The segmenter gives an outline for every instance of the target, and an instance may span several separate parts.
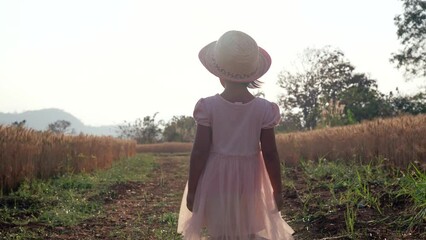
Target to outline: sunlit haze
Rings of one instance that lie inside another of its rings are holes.
[[[199,98],[221,92],[222,88],[218,80],[202,67],[198,59],[198,52],[204,45],[215,40],[224,32],[230,30],[241,30],[252,36],[272,56],[272,68],[262,79],[266,83],[262,89],[269,100],[276,101],[281,90],[276,83],[278,79],[277,75],[285,68],[290,68],[304,49],[329,45],[341,49],[358,72],[366,73],[378,82],[380,92],[387,93],[398,87],[402,93],[410,93],[417,90],[419,82],[404,82],[402,71],[397,70],[389,61],[391,54],[401,48],[398,42],[393,18],[403,10],[399,0],[359,0],[247,1],[227,1],[223,0],[209,1],[171,1],[124,1],[87,0],[61,1],[57,0],[17,1],[0,0],[0,112],[18,112],[48,108],[58,108],[70,113],[89,125],[119,124],[159,112],[157,117],[166,121],[175,115],[192,115],[193,106]]]

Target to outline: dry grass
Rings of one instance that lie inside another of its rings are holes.
[[[131,156],[135,154],[135,142],[116,139],[111,137],[100,137],[84,135],[74,136],[70,136],[39,131],[11,126],[4,126],[0,125],[0,193],[8,191],[17,187],[22,181],[37,178],[47,178],[69,172],[89,172],[98,169],[102,169],[110,167],[113,161],[126,157]]]
[[[368,162],[380,158],[385,159],[396,166],[405,167],[412,162],[416,161],[425,167],[426,157],[426,115],[420,115],[416,116],[405,116],[388,119],[380,119],[373,121],[350,126],[330,128],[305,132],[301,132],[285,134],[278,134],[277,139],[277,143],[281,159],[285,161],[288,165],[296,165],[300,159],[309,160],[316,160],[321,158],[325,158],[329,160],[355,160],[363,162]]]
[[[308,160],[316,160],[321,158],[325,158],[329,160],[356,160],[366,163],[379,158],[385,159],[396,166],[405,167],[413,161],[417,161],[425,167],[426,161],[426,115],[419,115],[415,116],[405,116],[387,119],[380,119],[355,125],[340,127],[328,128],[312,131],[282,134],[277,134],[277,144],[280,156],[288,165],[293,166],[297,164],[301,159]],[[149,144],[140,144],[136,146],[137,153],[177,153],[190,152],[192,148],[192,143],[172,142]]]
[[[191,152],[192,147],[192,143],[184,142],[164,142],[166,143],[146,144],[138,144],[136,147],[136,152],[141,153],[184,153]]]

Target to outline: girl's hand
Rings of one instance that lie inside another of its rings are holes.
[[[187,206],[188,210],[192,212],[193,210],[194,198],[195,194],[194,193],[190,193],[188,192],[186,200],[187,202]]]
[[[283,200],[281,194],[281,192],[277,193],[273,192],[275,193],[273,194],[275,202],[277,206],[278,211],[280,211],[283,207]]]

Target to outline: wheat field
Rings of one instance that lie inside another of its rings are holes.
[[[192,147],[192,143],[188,142],[163,142],[165,143],[144,144],[138,144],[136,147],[136,151],[139,153],[186,153],[191,151]]]
[[[321,129],[312,131],[283,134],[277,134],[277,143],[281,159],[290,165],[296,165],[301,159],[308,160],[317,160],[323,158],[329,160],[353,160],[366,163],[374,160],[381,159],[395,166],[401,167],[405,167],[413,162],[417,162],[425,169],[426,157],[426,115],[419,115],[415,116],[404,116],[386,119],[379,119],[354,125]]]
[[[121,140],[110,137],[102,137],[86,135],[71,136],[43,131],[37,131],[29,129],[11,126],[0,126],[0,193],[9,191],[17,187],[22,181],[29,180],[36,178],[48,178],[66,173],[70,173],[89,172],[98,169],[104,169],[110,167],[113,161],[126,157],[133,156],[135,153],[136,142],[132,141]]]
[[[294,166],[298,164],[300,160],[312,160],[325,159],[333,161],[339,160],[350,161],[358,161],[363,163],[367,163],[376,160],[381,160],[394,166],[403,167],[407,167],[410,163],[415,162],[426,168],[426,115],[418,115],[416,116],[406,116],[368,121],[358,124],[346,126],[329,128],[303,132],[283,133],[277,133],[276,140],[279,153],[281,160],[289,166]],[[165,142],[167,143],[145,144],[137,144],[136,151],[142,153],[167,153],[190,152],[192,147],[192,143]]]
[[[67,173],[89,172],[110,167],[113,161],[126,157],[133,156],[136,152],[169,153],[190,152],[192,148],[192,143],[181,143],[177,142],[150,144],[137,144],[133,141],[123,140],[110,137],[101,137],[85,135],[72,136],[39,131],[11,126],[0,126],[0,192],[6,192],[17,187],[23,181],[38,178],[47,178]],[[381,159],[394,166],[405,167],[415,161],[426,170],[426,115],[419,115],[415,116],[405,116],[387,119],[379,119],[354,125],[283,134],[278,133],[276,139],[278,149],[281,160],[289,166],[297,165],[300,160],[311,160],[326,159],[332,161],[340,160],[349,161],[369,162],[373,160]]]

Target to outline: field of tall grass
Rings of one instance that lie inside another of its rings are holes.
[[[289,166],[295,165],[301,160],[316,160],[320,159],[349,161],[353,160],[364,163],[368,163],[372,160],[379,159],[383,159],[388,163],[400,167],[407,167],[413,162],[418,162],[424,169],[426,165],[426,115],[419,115],[415,116],[405,116],[387,119],[379,119],[354,125],[321,129],[305,132],[300,132],[277,135],[277,143],[281,160],[285,161]]]
[[[191,151],[192,147],[192,143],[188,142],[163,142],[165,143],[144,144],[138,144],[136,147],[136,152],[141,153],[187,153]]]
[[[46,131],[42,132],[24,128],[12,126],[4,126],[0,125],[0,193],[7,192],[15,188],[24,180],[39,179],[45,179],[65,173],[70,173],[89,172],[98,169],[104,169],[110,167],[113,161],[126,157],[133,156],[135,153],[136,142],[121,140],[110,137],[103,137],[84,135],[72,136],[60,134],[56,134]]]
[[[145,239],[180,239],[175,231],[182,190],[187,179],[189,153],[193,143],[164,143],[137,145],[133,142],[104,137],[80,136],[66,136],[17,128],[0,126],[0,187],[15,187],[21,181],[19,188],[0,198],[0,239],[39,239],[48,236],[65,236],[61,239],[84,232],[81,236],[87,236],[123,239],[132,239],[136,236]],[[420,115],[377,120],[356,125],[277,135],[277,143],[281,160],[287,163],[282,166],[283,176],[283,196],[286,206],[282,213],[296,232],[295,239],[425,239],[426,227],[426,115]],[[141,154],[119,161],[113,161],[136,153],[149,152],[155,154]],[[122,212],[116,209],[126,210],[128,218],[123,219]],[[108,167],[108,171],[92,171]],[[130,200],[123,205],[123,198]],[[57,174],[62,176],[49,179]]]
[[[186,153],[191,151],[192,143],[180,143],[176,142],[138,145],[133,141],[122,140],[109,137],[100,137],[83,135],[75,136],[60,135],[51,133],[10,126],[0,126],[0,192],[6,192],[17,187],[21,181],[37,178],[43,179],[69,172],[88,172],[98,169],[108,168],[114,160],[144,152],[159,153]],[[414,161],[421,168],[426,168],[426,115],[418,115],[416,116],[406,116],[388,119],[380,119],[355,125],[322,129],[313,131],[282,134],[277,133],[277,143],[281,160],[285,162],[288,166],[297,165],[300,160],[311,160],[326,159],[332,161],[336,160],[355,161],[367,163],[375,159],[382,159],[387,163],[400,167],[406,167]]]
[[[354,125],[321,129],[312,131],[288,133],[277,133],[277,145],[281,160],[290,166],[294,166],[298,164],[300,160],[313,160],[315,161],[320,159],[354,161],[369,163],[373,160],[380,159],[395,166],[402,167],[406,167],[413,162],[417,162],[422,168],[426,168],[426,115],[419,115],[415,116],[407,116],[385,119],[379,119]],[[139,153],[169,153],[190,152],[192,147],[192,143],[167,142],[166,143],[146,144],[138,144],[135,150]]]
[[[18,189],[6,196],[0,197],[0,239],[82,239],[136,239],[110,236],[106,238],[99,237],[97,233],[91,237],[58,237],[57,234],[66,234],[63,228],[75,226],[83,223],[88,224],[91,218],[98,222],[105,218],[105,204],[111,202],[120,196],[127,187],[133,183],[146,181],[150,172],[154,169],[155,165],[153,157],[146,155],[136,155],[132,157],[113,162],[111,168],[104,170],[94,171],[90,173],[66,174],[50,179],[26,181],[21,184]],[[121,229],[107,228],[98,233],[117,234]],[[144,225],[139,218],[135,228]],[[139,204],[138,214],[143,209]],[[76,229],[75,232],[80,233],[82,229]],[[105,222],[102,226],[112,223]],[[113,223],[116,227],[120,223]]]

